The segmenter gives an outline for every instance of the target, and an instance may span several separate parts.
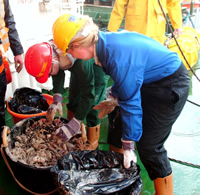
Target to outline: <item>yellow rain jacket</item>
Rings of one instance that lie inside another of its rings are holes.
[[[164,44],[165,38],[166,22],[161,9],[159,5],[158,0],[116,0],[114,7],[112,11],[108,26],[108,31],[117,31],[121,24],[125,15],[125,29],[131,31],[135,31],[142,34],[146,35]],[[174,29],[181,28],[182,26],[182,21],[181,4],[180,0],[160,0],[163,9],[168,15],[170,19],[172,25]]]

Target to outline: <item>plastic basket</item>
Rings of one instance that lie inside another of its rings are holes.
[[[41,113],[33,114],[20,114],[12,111],[10,108],[8,103],[11,98],[12,97],[8,98],[7,103],[7,109],[8,113],[12,115],[12,117],[14,124],[15,124],[20,121],[27,118],[39,116],[45,116],[47,112],[46,111]],[[48,105],[49,103],[49,105],[53,103],[53,96],[52,96],[48,94],[41,94],[46,98]]]

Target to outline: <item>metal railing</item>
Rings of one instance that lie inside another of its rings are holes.
[[[85,0],[51,0],[43,2],[42,0],[34,1],[21,2],[17,2],[14,0],[10,0],[11,7],[15,17],[16,25],[24,50],[24,57],[28,48],[34,44],[41,42],[50,40],[52,37],[51,30],[53,23],[58,16],[66,12],[83,14],[83,8]],[[26,70],[25,65],[20,73],[16,73],[14,62],[14,57],[10,48],[7,54],[10,65],[12,76],[12,82],[6,86],[7,88],[5,100],[13,96],[14,91],[18,88],[25,87],[29,87],[41,91],[42,89],[49,90],[53,89],[52,82],[51,76],[46,83],[42,84],[38,83],[35,78],[29,75]],[[65,82],[64,86],[66,89],[69,85],[70,72],[65,70]],[[41,4],[47,7],[40,8]],[[24,13],[23,17],[20,15],[23,10],[23,14]],[[24,17],[25,14],[28,17]]]

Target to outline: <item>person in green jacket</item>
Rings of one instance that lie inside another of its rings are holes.
[[[91,146],[89,149],[93,150],[97,148],[98,144],[100,129],[100,120],[98,117],[99,111],[93,109],[93,107],[101,102],[105,97],[107,82],[109,77],[103,72],[102,68],[96,65],[93,58],[87,61],[83,60],[75,59],[69,55],[64,56],[60,55],[59,51],[52,42],[50,43],[42,43],[36,44],[30,47],[26,53],[25,60],[25,65],[27,72],[31,75],[35,77],[38,82],[43,83],[47,81],[49,76],[52,76],[53,84],[53,103],[49,107],[47,114],[47,120],[52,121],[55,116],[57,112],[61,117],[63,113],[62,110],[62,95],[64,91],[64,87],[65,75],[64,70],[68,70],[71,72],[69,88],[69,102],[67,105],[67,118],[69,122],[73,122],[71,127],[72,129],[72,135],[74,131],[75,132],[73,128],[76,128],[76,122],[80,123],[86,120],[87,130],[87,138]],[[44,61],[49,62],[44,70]],[[35,60],[37,58],[42,60],[37,63]],[[51,56],[52,52],[51,49],[53,48],[54,57]]]

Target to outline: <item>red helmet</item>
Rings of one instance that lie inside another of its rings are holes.
[[[51,68],[52,60],[52,49],[49,43],[45,42],[41,43],[39,43],[32,46],[28,49],[25,55],[25,67],[28,73],[36,78],[37,81],[41,83],[45,83],[48,80],[50,68]]]

